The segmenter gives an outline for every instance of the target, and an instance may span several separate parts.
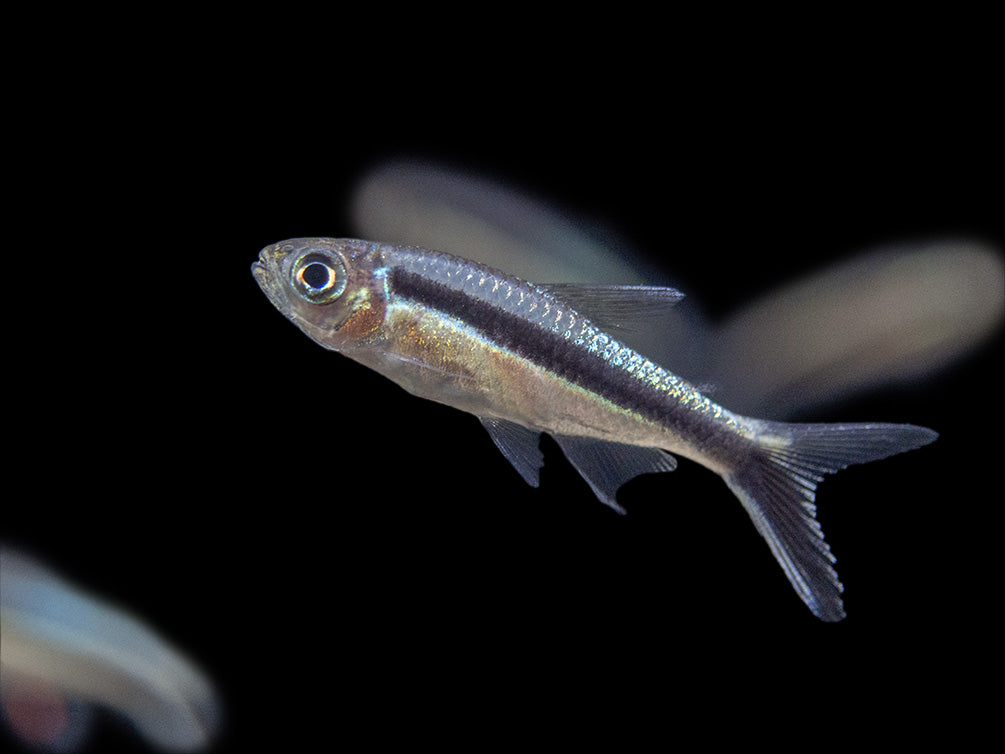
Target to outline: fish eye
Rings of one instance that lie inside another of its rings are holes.
[[[312,303],[319,304],[328,303],[338,298],[344,291],[346,283],[346,269],[340,258],[333,254],[319,251],[311,251],[301,256],[294,264],[291,271],[291,281],[293,286],[304,299]]]

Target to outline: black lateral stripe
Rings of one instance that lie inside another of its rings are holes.
[[[560,334],[503,309],[415,273],[393,268],[391,275],[391,286],[394,294],[462,321],[498,345],[576,385],[595,393],[621,407],[662,423],[672,420],[672,403],[665,394],[639,379],[621,367],[614,365],[566,339]]]

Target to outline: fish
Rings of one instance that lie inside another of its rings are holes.
[[[311,339],[387,377],[413,395],[475,414],[497,447],[527,483],[537,488],[544,459],[539,444],[542,433],[550,434],[599,500],[621,514],[626,511],[616,500],[617,489],[637,475],[674,471],[679,455],[717,473],[741,503],[800,598],[815,616],[830,623],[846,616],[834,557],[816,518],[815,491],[825,476],[853,464],[878,460],[927,445],[938,437],[934,430],[906,423],[787,423],[747,417],[719,405],[691,383],[628,346],[632,330],[659,326],[660,319],[683,295],[667,286],[584,284],[535,284],[461,257],[418,247],[344,238],[294,238],[265,247],[251,268],[254,278],[271,303]]]
[[[0,542],[0,703],[2,715],[22,740],[48,751],[69,751],[83,743],[92,719],[92,704],[122,713],[152,747],[168,751],[196,751],[208,748],[220,730],[222,714],[218,691],[195,663],[156,631],[120,607],[80,588],[33,558]]]

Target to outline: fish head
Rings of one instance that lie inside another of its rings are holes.
[[[259,261],[252,265],[252,274],[263,291],[276,308],[315,341],[329,349],[342,350],[370,336],[382,321],[386,296],[380,276],[375,274],[373,261],[380,255],[375,245],[354,239],[298,238],[286,240],[266,247],[259,252]]]

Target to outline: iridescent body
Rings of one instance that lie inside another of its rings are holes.
[[[528,483],[537,486],[543,458],[538,446],[540,432],[549,432],[601,500],[621,512],[615,498],[618,486],[640,473],[670,471],[677,465],[670,451],[696,461],[720,474],[743,504],[802,599],[821,619],[839,620],[844,614],[833,558],[815,519],[814,489],[824,474],[854,463],[878,459],[932,442],[936,433],[916,426],[879,424],[782,424],[739,416],[716,404],[687,382],[623,344],[613,334],[621,326],[644,321],[657,328],[659,313],[681,296],[671,289],[636,286],[534,285],[461,258],[420,249],[345,239],[308,238],[285,241],[263,249],[252,273],[273,304],[311,338],[387,376],[413,394],[476,414],[497,445]]]

